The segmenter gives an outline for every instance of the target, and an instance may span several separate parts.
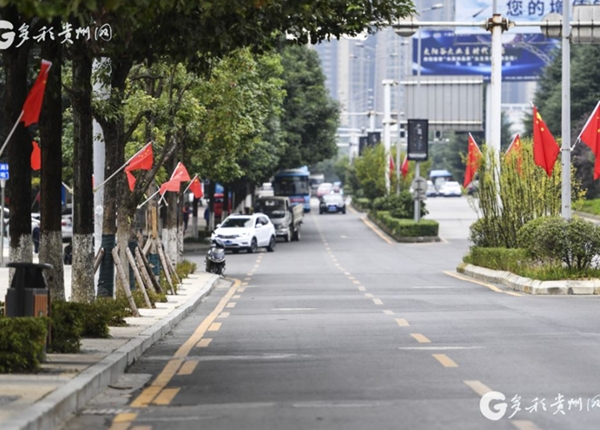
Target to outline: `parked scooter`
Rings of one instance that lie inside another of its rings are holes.
[[[224,276],[226,262],[225,261],[225,246],[220,239],[212,239],[211,246],[205,259],[205,268],[206,272]]]

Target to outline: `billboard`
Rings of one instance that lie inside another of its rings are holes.
[[[421,39],[421,75],[478,75],[483,76],[485,81],[489,81],[491,72],[491,34],[459,34],[449,31],[430,31],[422,30]],[[502,81],[533,81],[538,79],[544,67],[550,63],[559,44],[559,40],[548,38],[541,34],[525,33],[508,33],[502,35],[503,40],[502,65]],[[418,38],[413,38],[413,75],[417,75],[418,57]]]
[[[542,33],[538,24],[542,17],[550,13],[557,13],[562,14],[562,8],[563,0],[506,0],[497,2],[497,12],[510,21],[521,22],[531,22],[533,27],[514,27],[509,30],[510,33],[526,32],[527,33]],[[455,20],[461,22],[471,22],[491,18],[493,14],[492,2],[489,0],[456,0],[455,16]],[[484,29],[473,27],[459,27],[456,32],[463,33],[485,33]],[[598,0],[573,0],[572,5],[600,3]]]

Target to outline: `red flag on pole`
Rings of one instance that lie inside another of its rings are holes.
[[[21,119],[24,123],[25,128],[29,126],[29,125],[38,123],[44,95],[48,73],[52,63],[46,60],[42,60],[40,71],[37,78],[28,95],[25,101],[22,109],[23,113]]]
[[[153,155],[152,142],[150,142],[130,159],[125,169],[130,190],[133,191],[136,182],[136,178],[129,172],[137,170],[151,170],[153,163]]]
[[[391,155],[390,154],[389,161],[389,171],[390,179],[392,178],[395,171],[395,164],[393,159]]]
[[[405,155],[404,160],[401,167],[401,173],[404,179],[407,175],[409,171],[409,165],[407,155]]]
[[[469,132],[468,143],[468,151],[466,167],[465,176],[463,184],[465,188],[471,183],[478,169],[481,160],[482,154],[471,134]]]
[[[36,141],[32,141],[33,150],[30,158],[31,168],[36,171],[41,169],[41,151],[39,146],[37,142]]]
[[[196,199],[202,198],[203,194],[202,187],[198,177],[195,177],[190,186],[189,189],[193,194]]]
[[[546,172],[548,176],[552,175],[553,168],[559,153],[559,148],[554,138],[534,105],[533,110],[533,148],[535,164],[543,168]]]
[[[180,183],[188,181],[191,179],[184,165],[180,161],[176,167],[169,181],[162,184],[160,188],[160,193],[163,194],[167,191],[171,191],[178,192],[180,188]]]
[[[585,143],[591,150],[595,156],[594,173],[594,181],[600,177],[600,103],[599,101],[578,137],[578,139]]]
[[[505,156],[508,160],[508,157],[517,157],[517,170],[520,175],[522,168],[522,156],[520,136],[519,134],[516,134],[511,143],[506,151]]]

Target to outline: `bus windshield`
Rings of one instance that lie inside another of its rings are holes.
[[[273,181],[274,194],[280,196],[295,196],[306,195],[310,193],[310,190],[308,176],[276,176],[274,182]]]

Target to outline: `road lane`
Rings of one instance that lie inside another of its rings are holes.
[[[241,282],[231,295],[231,284],[220,285],[204,303],[134,365],[122,379],[127,388],[117,395],[109,390],[89,405],[65,429],[110,428],[125,419],[126,428],[227,429],[364,429],[374,425],[383,429],[432,429],[597,428],[599,410],[553,415],[556,396],[591,398],[599,388],[595,367],[598,347],[596,300],[592,298],[511,296],[443,273],[454,269],[469,247],[464,237],[437,244],[389,244],[363,223],[361,214],[321,215],[307,214],[301,243],[279,243],[275,253],[227,255],[228,274]],[[163,387],[162,403],[140,408],[131,406],[153,383],[200,327],[219,323],[218,329],[197,340]],[[489,421],[480,414],[479,399],[491,389],[505,393],[509,412],[498,422]],[[453,199],[451,208],[440,198],[438,209],[445,211],[448,224],[463,225],[461,199]],[[547,411],[527,412],[534,398],[544,398]],[[92,414],[98,409],[122,406],[124,415]],[[521,408],[510,421],[507,417],[514,412],[514,396],[521,396]]]

